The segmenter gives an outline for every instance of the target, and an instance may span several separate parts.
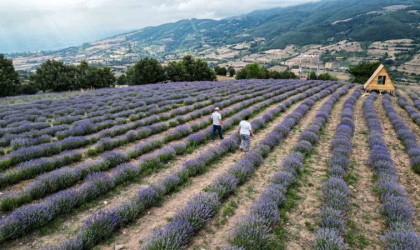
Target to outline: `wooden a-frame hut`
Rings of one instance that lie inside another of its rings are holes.
[[[384,65],[382,63],[378,68],[364,85],[364,90],[366,91],[370,91],[375,90],[380,92],[389,91],[390,93],[394,93],[395,91],[395,87]]]

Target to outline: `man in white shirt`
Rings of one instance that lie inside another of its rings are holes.
[[[218,132],[220,139],[223,139],[222,130],[222,118],[220,113],[219,112],[220,110],[217,106],[211,116],[213,123],[213,128],[211,138],[213,141],[215,138],[215,134],[217,130]]]
[[[254,136],[251,125],[248,121],[249,120],[249,116],[246,116],[240,123],[239,125],[238,132],[240,134],[241,140],[240,149],[244,151],[248,152],[250,148],[251,138],[252,137]]]

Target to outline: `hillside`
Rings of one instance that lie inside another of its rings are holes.
[[[420,33],[418,21],[420,17],[420,1],[408,0],[365,1],[357,0],[344,1],[338,0],[325,0],[319,2],[289,7],[255,11],[248,14],[219,20],[201,19],[180,20],[180,21],[134,31],[99,41],[88,43],[78,46],[56,51],[19,54],[9,55],[15,59],[15,64],[18,69],[32,69],[41,62],[49,58],[60,59],[70,63],[75,63],[81,60],[87,60],[92,63],[114,66],[114,70],[124,70],[126,65],[146,56],[156,57],[164,61],[177,59],[185,53],[190,53],[210,60],[214,63],[223,63],[233,59],[240,59],[251,54],[273,49],[282,50],[287,49],[288,44],[299,47],[289,57],[297,53],[306,52],[302,47],[308,45],[332,45],[343,41],[358,42],[363,50],[367,50],[371,42],[401,39],[411,39],[411,48],[418,44]],[[412,60],[411,56],[406,61]]]

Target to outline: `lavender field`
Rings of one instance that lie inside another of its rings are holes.
[[[105,89],[83,93],[0,99],[0,249],[223,249],[227,250],[246,249],[384,249],[419,250],[420,244],[420,92],[399,89],[396,97],[374,93],[364,96],[362,86],[343,82],[286,80],[249,80],[226,82],[195,82],[145,85],[136,87]],[[237,131],[238,123],[248,115],[255,134],[249,153],[239,150],[240,137]],[[210,116],[215,107],[220,107],[223,120],[224,139],[211,140],[212,123]]]

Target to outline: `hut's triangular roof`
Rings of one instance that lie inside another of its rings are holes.
[[[383,63],[382,65],[381,63],[378,68],[376,70],[364,85],[364,88],[366,88],[373,80],[380,72],[384,67]]]
[[[388,86],[389,86],[395,90],[395,87],[394,87],[391,79],[388,72],[383,64],[380,64],[378,68],[376,70],[364,85],[364,89],[368,89],[367,88],[371,83],[375,82],[374,80],[376,79],[381,72],[386,74],[386,75],[389,79]]]

